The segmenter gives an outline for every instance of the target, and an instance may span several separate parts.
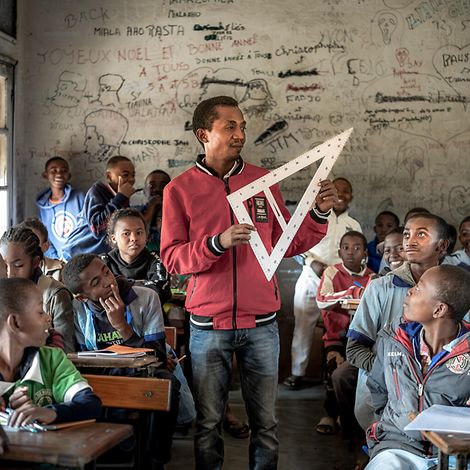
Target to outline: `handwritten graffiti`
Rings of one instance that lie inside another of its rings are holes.
[[[53,96],[48,99],[56,106],[66,108],[76,107],[80,102],[84,94],[87,82],[85,78],[80,74],[75,72],[65,71],[60,74],[55,92]]]

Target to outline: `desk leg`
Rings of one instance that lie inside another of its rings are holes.
[[[468,455],[466,454],[458,454],[456,457],[456,470],[467,470]]]
[[[437,470],[448,470],[448,462],[449,456],[443,452],[439,449],[438,454],[438,463]]]

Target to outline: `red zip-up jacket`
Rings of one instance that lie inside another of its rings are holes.
[[[173,180],[164,188],[161,243],[161,258],[169,273],[192,274],[187,291],[186,308],[193,315],[192,322],[198,326],[194,316],[211,317],[204,325],[216,329],[229,329],[252,328],[258,323],[273,317],[280,306],[279,290],[275,277],[268,282],[250,246],[241,245],[225,250],[219,244],[218,235],[237,222],[228,202],[226,196],[269,172],[265,169],[246,163],[240,158],[229,173],[222,180],[203,164],[203,156],[199,156],[196,165]],[[269,254],[280,237],[282,231],[263,192],[244,202],[257,230]],[[289,257],[307,251],[325,236],[327,229],[327,215],[310,210],[285,255]],[[291,218],[285,206],[277,184],[271,191],[286,221]]]

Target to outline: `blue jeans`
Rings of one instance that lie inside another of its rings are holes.
[[[249,450],[249,463],[252,470],[276,469],[278,460],[278,439],[277,420],[275,416],[275,406],[277,395],[279,351],[279,338],[277,322],[251,329],[229,330],[200,330],[191,326],[190,339],[190,346],[193,374],[193,385],[197,411],[195,445],[196,470],[217,470],[222,468],[224,457],[224,448],[222,434],[222,427],[231,379],[233,354],[236,354],[240,375],[241,385],[251,432]]]

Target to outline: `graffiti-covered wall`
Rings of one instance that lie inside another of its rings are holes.
[[[136,163],[138,186],[149,171],[160,167],[174,176],[189,168],[200,150],[190,126],[192,110],[201,99],[221,93],[237,98],[248,122],[247,142],[243,154],[248,161],[273,169],[352,125],[355,131],[332,173],[349,177],[354,185],[354,212],[369,230],[375,213],[388,208],[402,216],[411,205],[424,206],[456,222],[470,213],[470,123],[468,105],[470,94],[470,2],[459,0],[132,0],[34,0],[23,0],[20,24],[23,55],[21,59],[22,113],[17,130],[17,157],[28,178],[24,190],[26,216],[35,212],[34,197],[44,183],[40,176],[47,158],[60,154],[71,162],[74,184],[84,190],[103,175],[104,160],[119,153],[130,157]],[[282,183],[285,199],[298,201],[314,171],[309,169]]]

